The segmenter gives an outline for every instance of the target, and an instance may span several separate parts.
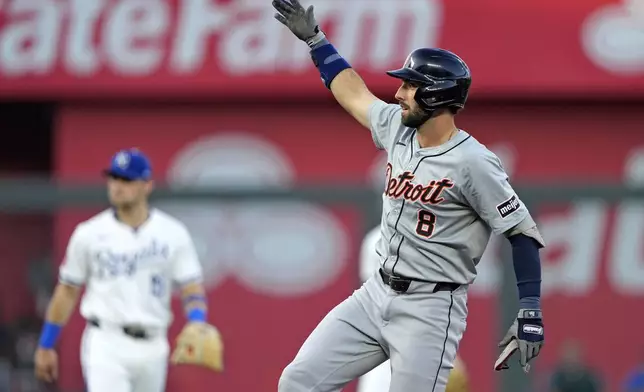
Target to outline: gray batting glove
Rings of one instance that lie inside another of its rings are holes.
[[[517,347],[520,353],[519,362],[526,372],[529,370],[528,362],[534,358],[537,357],[544,343],[544,331],[541,310],[535,309],[520,309],[517,318],[499,344],[499,347],[504,348],[516,339]],[[498,370],[507,369],[509,366],[505,363],[507,359],[505,357],[503,363]],[[512,355],[511,351],[508,355]]]
[[[319,28],[314,15],[314,6],[312,5],[305,10],[298,0],[273,0],[272,4],[277,12],[274,16],[277,20],[287,27],[296,37],[305,42],[311,47],[325,39],[325,35]]]

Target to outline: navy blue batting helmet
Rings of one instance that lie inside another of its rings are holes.
[[[467,99],[471,80],[470,70],[464,61],[455,54],[447,50],[436,48],[419,48],[409,54],[402,68],[385,72],[390,76],[419,85],[415,95],[415,100],[421,108],[430,113],[440,108],[450,108],[456,111],[463,108]]]

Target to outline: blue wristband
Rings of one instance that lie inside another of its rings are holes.
[[[62,326],[60,325],[48,322],[45,322],[42,331],[39,343],[39,346],[46,349],[51,349],[55,346],[59,336],[62,330]]]
[[[206,312],[204,309],[198,308],[193,308],[195,309],[191,309],[187,316],[188,320],[192,322],[206,322]]]
[[[327,88],[330,88],[331,83],[336,76],[343,70],[351,67],[345,59],[340,56],[334,46],[324,39],[321,46],[315,46],[310,52],[313,61],[320,73],[322,80]]]

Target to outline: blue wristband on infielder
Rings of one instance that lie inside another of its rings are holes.
[[[190,311],[187,316],[188,320],[192,322],[206,322],[206,311],[200,308],[195,308],[191,310]]]
[[[540,342],[544,340],[544,331],[541,311],[536,309],[522,309],[517,318],[518,325],[517,326],[517,335],[518,339],[530,342]]]
[[[336,76],[343,70],[351,67],[345,59],[340,56],[332,44],[327,43],[317,47],[313,48],[310,52],[313,62],[318,69],[321,75],[321,78],[327,88],[330,88],[331,83]]]
[[[40,337],[39,346],[46,349],[51,349],[55,346],[59,336],[62,330],[62,326],[60,325],[48,322],[45,322],[42,332]]]

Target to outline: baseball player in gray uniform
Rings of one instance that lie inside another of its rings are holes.
[[[386,73],[402,82],[395,96],[397,104],[387,104],[373,95],[358,75],[327,39],[315,20],[313,6],[304,9],[297,0],[273,0],[275,18],[310,46],[310,54],[325,85],[344,109],[370,131],[376,147],[387,151],[388,157],[381,224],[381,237],[376,246],[381,267],[362,287],[328,313],[310,335],[280,377],[278,390],[282,392],[339,391],[348,383],[390,358],[391,367],[390,392],[444,392],[466,325],[468,287],[476,278],[476,268],[492,233],[505,235],[511,243],[520,304],[517,317],[499,346],[504,349],[495,365],[496,370],[508,368],[510,355],[518,349],[520,365],[526,369],[530,360],[537,356],[545,338],[540,305],[541,270],[539,251],[545,244],[532,217],[513,189],[497,156],[466,132],[455,126],[455,116],[464,107],[471,82],[470,69],[456,54],[441,49],[421,48],[410,53],[402,68]]]

